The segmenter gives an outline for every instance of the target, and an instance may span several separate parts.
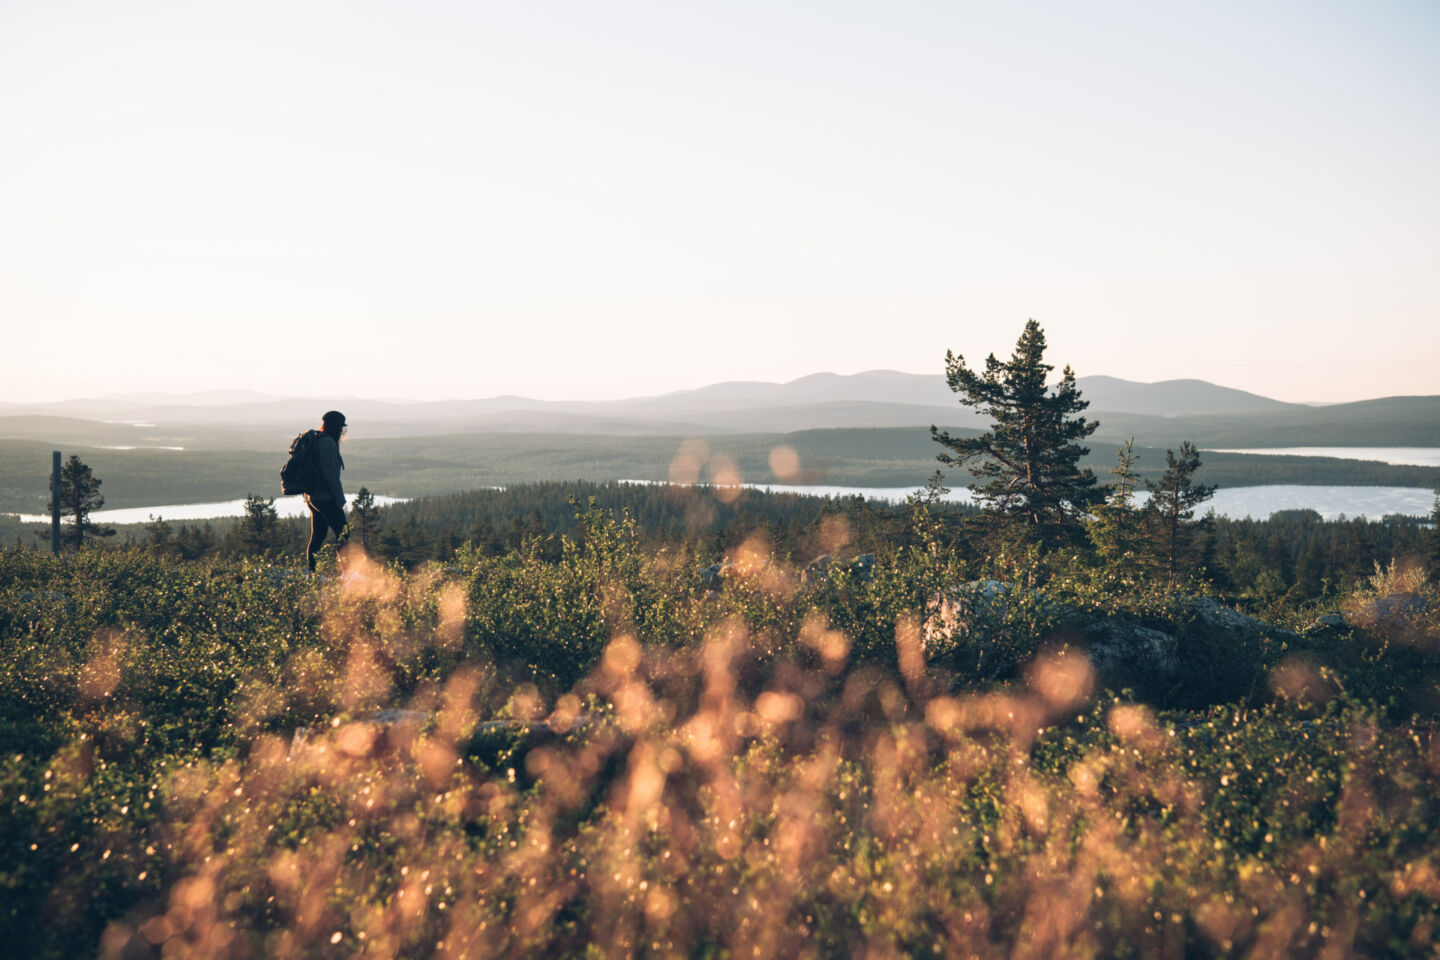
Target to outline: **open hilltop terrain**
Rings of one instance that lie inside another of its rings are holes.
[[[1097,489],[1080,464],[1106,475],[1119,434],[1096,432],[1082,461],[1071,392],[1023,396],[989,426],[942,404],[933,379],[880,374],[750,384],[606,405],[329,403],[228,396],[110,400],[1,417],[5,504],[35,510],[53,446],[85,455],[113,506],[270,492],[288,439],[324,406],[344,406],[352,421],[349,540],[304,572],[304,523],[254,495],[236,519],[149,523],[116,533],[75,521],[56,557],[12,519],[0,557],[0,940],[15,957],[221,957],[1435,956],[1440,899],[1440,534],[1431,517],[1326,520],[1310,509],[1245,521],[1201,514],[1216,482],[1437,483],[1437,467],[1206,451],[1185,444],[1432,442],[1434,397],[1303,408],[1191,381],[1147,385],[1093,378],[1089,415],[1138,438],[1138,458]],[[992,444],[975,473],[979,505],[950,502],[936,480],[932,417],[950,454]],[[744,489],[738,479],[913,486],[904,504]],[[366,486],[423,497],[376,507]],[[77,457],[66,476],[96,493]]]
[[[1440,0],[1369,3],[984,3],[0,2],[0,960],[1440,960]]]
[[[1417,561],[1440,550],[1422,524],[1326,523],[1313,514],[1212,525],[1198,543],[1204,564],[1170,579],[1158,549],[1010,555],[983,547],[984,517],[972,509],[926,502],[897,506],[692,488],[554,485],[440,497],[380,510],[313,581],[295,569],[300,532],[252,516],[190,560],[195,542],[158,528],[140,545],[91,546],[66,557],[0,547],[0,848],[0,933],[11,956],[428,957],[639,955],[1432,956],[1440,915],[1440,592]]]

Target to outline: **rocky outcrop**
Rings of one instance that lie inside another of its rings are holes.
[[[1091,664],[1102,678],[1131,678],[1150,679],[1169,684],[1179,672],[1179,641],[1173,634],[1145,626],[1127,618],[1112,617],[1093,622],[1082,630]]]
[[[1032,613],[1050,617],[1063,612],[1063,607],[1049,603],[1036,592],[998,580],[986,579],[959,584],[932,598],[931,609],[935,612],[925,621],[923,633],[926,649],[936,654],[956,642],[987,635],[1006,628],[1024,607]]]
[[[1307,637],[1337,634],[1347,629],[1347,622],[1344,616],[1337,614],[1329,614],[1320,616],[1312,623],[1306,627],[1303,633]]]
[[[923,626],[927,655],[976,681],[1007,675],[996,667],[1001,659],[1024,660],[1046,645],[1067,645],[1085,651],[1095,671],[1098,688],[1130,689],[1143,698],[1175,704],[1211,703],[1243,697],[1254,688],[1257,671],[1275,645],[1300,642],[1300,635],[1238,611],[1208,597],[1178,599],[1163,616],[1141,617],[1125,613],[1105,613],[1065,606],[1023,587],[994,580],[979,580],[956,586],[934,599],[934,612]],[[967,667],[989,662],[991,668],[972,675]]]

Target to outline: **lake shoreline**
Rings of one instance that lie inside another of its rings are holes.
[[[1390,515],[1428,517],[1434,506],[1435,492],[1423,487],[1271,484],[1220,488],[1213,499],[1202,506],[1202,511],[1213,509],[1216,514],[1236,519],[1248,517],[1262,520],[1279,511],[1313,509],[1326,520],[1365,517],[1374,521]],[[121,525],[146,523],[161,518],[172,523],[227,519],[243,515],[244,499],[186,504],[177,504],[98,511],[90,516],[95,523]],[[856,496],[893,503],[902,502],[919,488],[747,483],[745,489],[805,496],[842,498]],[[308,512],[301,497],[283,497],[275,499],[276,512],[283,517],[304,517]],[[946,501],[963,503],[972,501],[970,490],[958,485],[946,495]],[[11,514],[23,523],[49,524],[49,515]],[[377,507],[418,499],[375,495]],[[617,482],[639,484],[662,484],[668,481],[629,479]]]
[[[169,522],[190,522],[232,518],[244,515],[244,499],[142,507],[129,507],[95,511],[90,516],[93,523],[127,525],[148,523],[159,518]],[[300,495],[274,498],[275,510],[280,517],[308,517],[308,508]],[[50,515],[22,514],[8,513],[0,516],[17,517],[21,523],[50,523]],[[374,498],[376,507],[407,502],[412,498],[393,497],[375,494]],[[347,501],[353,503],[353,493]]]

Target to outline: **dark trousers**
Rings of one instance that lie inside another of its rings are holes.
[[[311,513],[311,532],[307,548],[307,561],[308,569],[314,571],[316,564],[316,554],[325,541],[328,531],[333,528],[336,536],[337,543],[342,542],[347,523],[342,507],[332,500],[312,498],[311,494],[305,494],[304,499]]]

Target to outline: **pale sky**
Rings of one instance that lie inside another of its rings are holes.
[[[1292,401],[1440,392],[1440,5],[1432,0],[1268,3],[664,2],[269,2],[0,0],[0,400],[30,401],[118,392],[248,388],[287,394],[430,398],[520,394],[551,399],[628,397],[734,379],[785,380],[824,370],[942,372],[944,352],[1007,355],[1028,316],[1044,325],[1056,364],[1140,381],[1196,377]]]

